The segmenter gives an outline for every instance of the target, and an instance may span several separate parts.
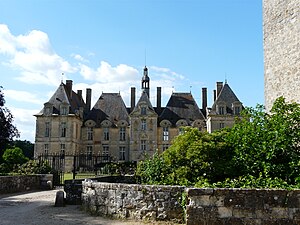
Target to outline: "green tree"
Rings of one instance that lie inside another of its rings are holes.
[[[193,185],[200,180],[204,180],[208,182],[215,182],[227,178],[230,174],[228,168],[230,168],[231,158],[230,149],[224,141],[224,137],[228,131],[225,130],[219,131],[212,134],[204,133],[195,128],[186,127],[184,134],[177,136],[170,147],[170,148],[160,155],[155,154],[153,158],[138,163],[137,175],[141,176],[142,183],[161,184],[184,185],[189,186]]]
[[[277,177],[291,184],[295,183],[295,179],[299,177],[300,155],[300,105],[296,103],[286,103],[284,98],[280,97],[275,102],[270,113],[266,113],[263,106],[259,105],[255,109],[249,108],[244,111],[243,118],[234,126],[226,137],[226,142],[233,148],[233,163],[235,166],[235,177],[246,175],[251,175],[257,178],[261,176],[274,178]]]
[[[1,161],[4,150],[6,147],[8,143],[12,141],[14,137],[19,137],[19,133],[16,127],[12,124],[13,122],[13,116],[8,108],[4,107],[5,103],[4,95],[2,91],[2,87],[0,85],[0,159]]]
[[[10,168],[13,169],[15,165],[20,165],[25,163],[29,160],[28,158],[24,156],[23,152],[20,148],[16,147],[12,148],[6,149],[3,155],[3,159],[5,164]]]
[[[34,153],[34,144],[29,141],[25,140],[15,140],[13,141],[12,141],[10,145],[12,146],[19,147],[23,152],[26,157],[30,159],[33,159]]]

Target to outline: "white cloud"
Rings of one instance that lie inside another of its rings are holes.
[[[89,62],[89,61],[80,55],[78,54],[71,54],[72,57],[78,61],[84,62],[85,63]]]
[[[24,140],[28,140],[33,142],[35,137],[35,119],[33,115],[38,113],[41,110],[31,110],[13,107],[9,107],[10,110],[14,117],[14,123],[20,133],[20,139]]]
[[[120,64],[115,67],[111,66],[108,62],[102,61],[101,60],[99,67],[95,69],[94,69],[83,64],[80,64],[80,74],[87,80],[92,80],[103,83],[123,82],[130,81],[139,77],[139,73],[138,70],[133,67],[129,66],[125,64]]]
[[[35,104],[42,105],[43,103],[42,99],[38,96],[31,93],[25,91],[9,90],[5,90],[4,93],[6,98],[9,98],[18,101],[31,103]]]
[[[41,31],[34,30],[25,35],[13,36],[7,26],[8,25],[0,24],[0,53],[7,54],[10,58],[8,62],[11,68],[20,70],[20,76],[15,79],[30,84],[38,84],[57,85],[61,79],[61,73],[73,73],[78,70],[68,62],[54,52],[47,34]]]

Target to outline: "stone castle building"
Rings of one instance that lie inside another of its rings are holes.
[[[266,109],[270,110],[275,99],[283,95],[288,101],[294,101],[300,103],[300,22],[300,0],[263,0],[263,23],[264,43],[265,89],[265,101]]]
[[[214,102],[211,108],[207,108],[207,88],[202,88],[202,109],[199,108],[191,93],[173,93],[165,107],[161,106],[161,87],[157,87],[157,100],[155,108],[149,100],[150,90],[150,79],[148,75],[148,70],[145,66],[141,83],[142,93],[136,104],[136,88],[131,86],[131,98],[130,107],[127,107],[119,93],[103,93],[91,109],[91,89],[87,89],[85,102],[79,89],[76,94],[72,89],[72,81],[67,79],[66,84],[62,82],[54,94],[39,113],[35,115],[36,121],[35,154],[55,154],[68,155],[83,154],[110,156],[116,161],[139,161],[146,155],[152,155],[157,151],[161,152],[168,148],[175,137],[182,133],[185,126],[195,127],[203,131],[212,132],[221,128],[230,127],[234,124],[234,119],[244,107],[227,83],[217,82],[217,88],[214,92]]]

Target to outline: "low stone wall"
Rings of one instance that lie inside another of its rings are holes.
[[[64,185],[64,190],[66,194],[66,203],[70,205],[81,205],[82,201],[81,202],[82,188],[82,181],[86,180],[84,179],[75,179],[73,180],[65,180]],[[131,176],[102,176],[104,177],[88,178],[94,182],[102,182],[117,183],[133,184],[137,183],[135,177]]]
[[[106,216],[114,218],[126,218],[138,220],[166,220],[181,221],[184,213],[181,203],[182,194],[186,188],[178,186],[159,186],[130,184],[90,182],[83,181],[82,200],[83,208],[93,214],[98,215]]]
[[[129,184],[117,184],[86,181],[82,182],[82,203],[85,210],[97,215],[107,216],[115,218],[126,218],[138,220],[174,220],[178,222],[183,220],[185,211],[186,225],[225,225],[229,224],[234,225],[247,224],[260,225],[279,224],[300,225],[300,190],[253,189],[209,189],[188,188],[177,186],[160,186]],[[186,205],[185,208],[181,206],[182,198],[185,198]]]
[[[300,224],[300,190],[295,190],[291,191],[285,190],[249,189],[200,189],[192,188],[187,190],[187,195],[186,218],[187,216],[186,225],[193,225],[216,224],[221,225],[230,224],[234,225],[245,224],[262,224],[266,225],[273,224]]]
[[[19,192],[31,190],[43,190],[50,189],[52,188],[53,176],[52,174],[40,174],[36,175],[30,175],[10,176],[0,176],[0,194]],[[51,185],[50,185],[48,181],[51,181]]]

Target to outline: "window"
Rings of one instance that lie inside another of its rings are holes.
[[[45,125],[45,137],[50,137],[50,122],[46,122]]]
[[[167,144],[163,144],[162,150],[164,151],[168,149],[169,145]]]
[[[93,140],[93,128],[89,127],[87,127],[87,140]]]
[[[125,147],[121,146],[123,147],[119,147],[119,160],[120,160],[124,161],[125,159]]]
[[[146,151],[147,147],[146,144],[146,140],[141,140],[141,149],[142,151]]]
[[[125,127],[120,127],[120,131],[119,129],[120,135],[120,141],[125,141],[125,136],[126,138],[125,134],[126,136],[126,131]]]
[[[61,147],[60,151],[60,155],[63,156],[65,155],[65,144],[61,144],[60,147]]]
[[[47,106],[46,108],[45,106],[45,112],[44,110],[45,115],[51,115],[52,114],[51,107]]]
[[[102,155],[104,156],[108,156],[109,154],[109,146],[105,145],[103,147]]]
[[[141,130],[146,130],[147,126],[146,121],[146,119],[142,119],[141,122]]]
[[[61,125],[61,133],[60,131],[61,137],[66,137],[66,122],[62,122]]]
[[[169,128],[167,127],[163,127],[163,141],[168,141],[169,139]]]
[[[221,129],[225,127],[225,124],[224,123],[220,123],[220,129]]]
[[[67,107],[66,106],[62,106],[61,109],[61,115],[67,115]]]
[[[87,156],[88,161],[89,160],[92,160],[93,151],[93,147],[91,146],[87,146],[86,152]]]
[[[146,107],[141,107],[141,115],[146,115]]]
[[[49,145],[48,144],[44,144],[44,154],[47,156],[49,153]]]
[[[236,107],[234,107],[234,113],[235,115],[239,115],[240,113],[240,107],[238,106]]]
[[[105,127],[107,128],[104,128],[104,140],[109,140],[109,128]]]
[[[219,109],[219,113],[220,115],[224,115],[224,106],[220,106]]]

